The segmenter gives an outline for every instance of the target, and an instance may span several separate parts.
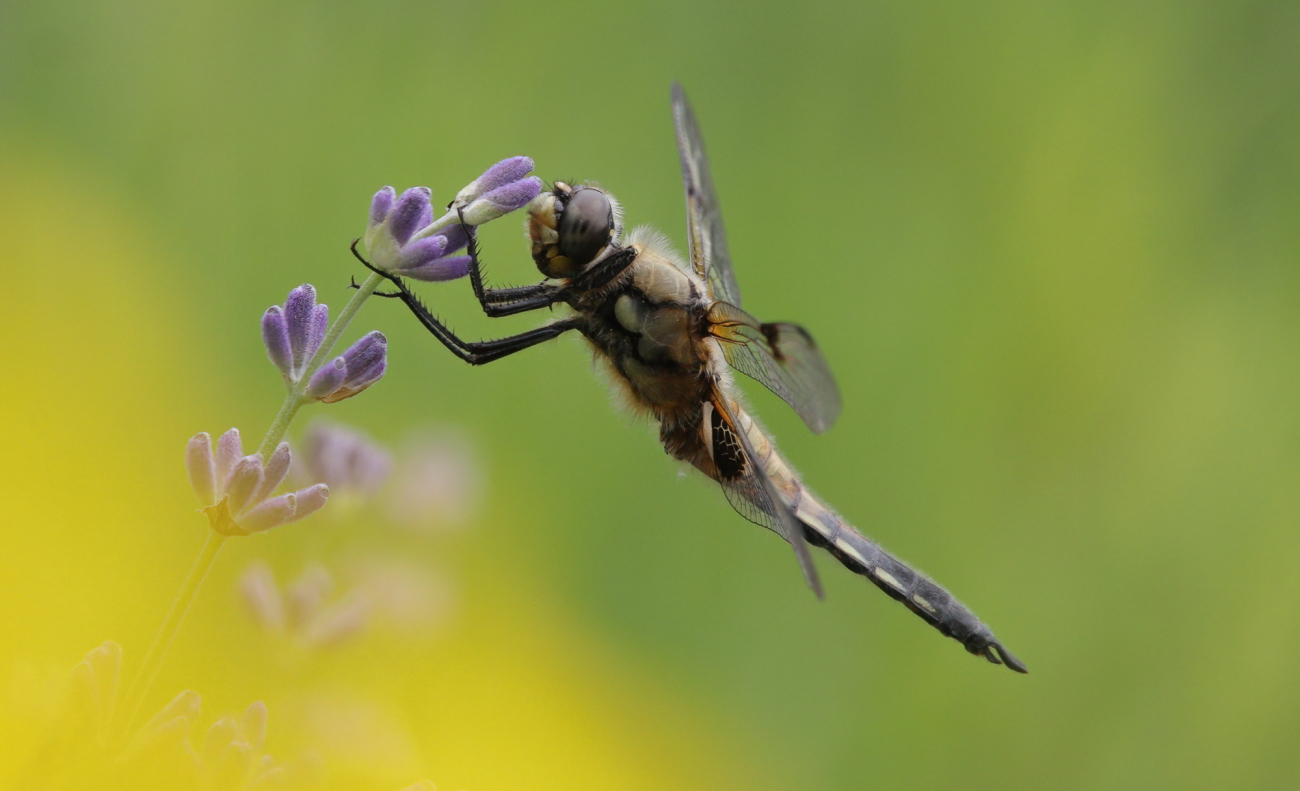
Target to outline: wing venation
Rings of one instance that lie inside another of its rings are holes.
[[[835,422],[841,407],[839,392],[832,375],[811,335],[799,325],[784,323],[762,323],[734,305],[716,301],[709,310],[710,332],[718,340],[725,358],[732,367],[756,380],[787,402],[815,433],[823,433]]]

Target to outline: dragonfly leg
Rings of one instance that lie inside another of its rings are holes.
[[[562,320],[514,336],[488,341],[466,341],[461,339],[433,315],[423,303],[406,286],[400,277],[376,268],[359,255],[354,241],[352,249],[355,256],[368,268],[393,283],[397,290],[395,297],[400,299],[427,330],[449,350],[462,360],[472,365],[486,364],[556,337],[569,330],[585,328],[586,322],[579,317]]]
[[[470,258],[469,276],[474,293],[485,313],[490,317],[507,316],[551,306],[562,299],[563,288],[548,281],[527,286],[492,288],[485,285],[477,242],[477,229],[464,222],[463,207],[458,207],[457,211],[461,221],[461,227],[467,238],[467,252]]]

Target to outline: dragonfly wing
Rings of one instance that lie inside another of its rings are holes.
[[[701,134],[692,109],[680,85],[675,83],[672,87],[672,104],[676,137],[682,169],[685,195],[690,257],[693,270],[709,284],[712,298],[725,300],[736,305],[740,305],[740,293],[732,269],[718,203]]]
[[[718,471],[718,479],[732,507],[748,520],[772,530],[791,544],[806,583],[819,599],[823,597],[823,591],[804,536],[803,526],[780,493],[748,435],[748,427],[738,417],[738,410],[721,394],[715,391],[710,408],[706,410],[706,418],[711,424],[711,442],[713,459]],[[770,442],[765,444],[770,455]]]
[[[832,375],[811,335],[799,325],[784,323],[762,323],[736,306],[719,300],[711,306],[708,315],[711,334],[718,340],[725,358],[732,367],[758,381],[789,404],[815,434],[825,432],[835,421],[841,409],[840,395]]]

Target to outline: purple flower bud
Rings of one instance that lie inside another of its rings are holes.
[[[201,504],[206,506],[215,503],[216,482],[210,445],[210,437],[205,431],[193,436],[187,445],[185,461],[191,485]]]
[[[333,392],[343,383],[347,375],[347,365],[344,357],[340,356],[324,364],[312,377],[307,386],[306,395],[311,398],[319,400]]]
[[[318,398],[325,403],[333,403],[353,396],[367,388],[382,377],[386,368],[386,337],[378,331],[372,331],[360,339],[345,351],[341,357],[345,364],[346,375],[342,383],[325,395]]]
[[[329,495],[329,487],[324,484],[317,484],[296,492],[296,508],[294,516],[295,520],[303,518],[315,512],[325,505]]]
[[[328,314],[328,306],[324,304],[317,304],[313,310],[310,324],[307,331],[308,347],[304,359],[304,364],[310,360],[322,342],[329,323]]]
[[[402,252],[402,264],[392,271],[402,273],[407,270],[417,268],[428,261],[443,257],[446,252],[448,238],[440,233],[436,235],[415,241],[407,245]]]
[[[254,454],[242,458],[237,462],[231,474],[226,493],[228,501],[228,507],[232,514],[242,511],[253,495],[260,489],[263,477],[262,468],[262,460],[260,454]]]
[[[426,282],[438,282],[456,279],[464,276],[468,273],[471,257],[449,255],[467,244],[467,235],[458,223],[447,227],[428,237],[410,242],[401,253],[401,264],[390,269],[393,273]]]
[[[405,191],[398,199],[389,220],[391,235],[399,245],[405,245],[415,231],[431,222],[431,191],[426,187],[414,187]],[[429,219],[421,224],[427,214]]]
[[[525,178],[533,170],[534,162],[526,156],[515,156],[503,160],[488,168],[483,174],[460,191],[456,197],[456,203],[468,204],[494,189]]]
[[[210,439],[206,433],[196,434],[187,444],[186,463],[192,486],[203,503],[213,529],[226,535],[239,535],[261,531],[302,518],[320,508],[328,495],[328,486],[317,484],[293,494],[270,497],[289,471],[292,460],[288,443],[281,443],[265,463],[259,453],[241,457],[239,432],[232,428],[218,439],[215,460],[210,451]]]
[[[411,269],[403,270],[401,274],[422,282],[439,282],[457,279],[467,274],[472,260],[469,255],[463,255],[434,259],[423,263],[417,267]]]
[[[386,187],[373,195],[364,241],[370,265],[381,270],[428,281],[446,280],[465,275],[459,261],[445,261],[435,265],[430,262],[446,259],[466,244],[465,235],[456,224],[457,214],[450,213],[434,224],[429,188],[413,187],[397,196],[391,188]],[[534,165],[531,159],[519,155],[497,162],[458,194],[452,205],[463,208],[468,223],[477,226],[524,206],[541,191],[541,180],[527,175]],[[439,249],[438,236],[446,240]]]
[[[296,509],[296,494],[286,494],[264,501],[244,514],[239,521],[240,526],[251,533],[262,532],[282,525],[292,520]]]
[[[291,467],[291,455],[288,443],[281,441],[264,466],[262,484],[254,496],[258,501],[267,499],[283,481]]]
[[[370,209],[370,224],[375,225],[383,222],[389,214],[396,199],[396,194],[394,188],[386,185],[373,196]]]
[[[226,490],[231,473],[237,461],[242,455],[241,441],[238,429],[232,428],[219,437],[215,457],[215,464],[216,484],[218,493],[223,494]]]
[[[272,306],[263,314],[261,325],[263,341],[269,357],[273,364],[287,377],[291,376],[293,369],[292,356],[287,329],[287,324],[282,309],[278,306]]]
[[[306,366],[321,344],[328,324],[328,306],[316,303],[314,286],[303,284],[289,292],[283,307],[273,306],[267,309],[262,318],[262,329],[263,341],[270,359],[283,374],[287,383],[291,385],[300,379]]]
[[[493,189],[471,203],[464,209],[463,218],[467,224],[477,226],[527,205],[541,191],[541,180],[536,177],[529,177]]]
[[[438,231],[436,236],[441,236],[446,238],[447,240],[443,255],[448,255],[457,251],[465,247],[468,241],[468,237],[460,224],[456,223],[448,226]]]

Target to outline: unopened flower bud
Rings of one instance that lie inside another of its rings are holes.
[[[264,313],[261,322],[263,340],[269,358],[283,374],[287,383],[297,382],[301,377],[307,364],[320,346],[328,323],[328,306],[315,303],[315,289],[308,283],[291,290],[283,306],[273,306]]]
[[[308,394],[325,403],[333,403],[354,396],[369,387],[382,377],[386,369],[386,337],[378,331],[372,331],[357,341],[339,357],[322,367],[309,384]]]
[[[462,205],[467,205],[487,193],[507,184],[524,179],[533,169],[535,163],[527,156],[515,156],[500,161],[489,168],[480,176],[460,191],[456,196],[455,202]]]
[[[328,486],[317,484],[294,493],[270,497],[287,475],[292,460],[288,444],[282,442],[264,463],[260,454],[242,456],[239,432],[233,428],[219,438],[215,455],[210,453],[210,437],[205,433],[197,434],[188,442],[185,461],[192,487],[202,503],[212,528],[226,535],[244,535],[265,530],[303,518],[323,506],[328,496]]]
[[[465,208],[462,216],[466,224],[473,226],[480,225],[523,207],[539,194],[542,186],[540,179],[534,176],[509,183],[491,190],[472,202]]]

